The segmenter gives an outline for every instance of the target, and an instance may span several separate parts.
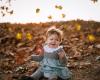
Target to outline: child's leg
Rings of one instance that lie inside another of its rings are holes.
[[[57,75],[52,73],[53,74],[49,73],[47,73],[46,72],[45,77],[49,79],[47,80],[57,80]]]
[[[35,72],[30,76],[33,78],[35,79],[33,80],[39,80],[39,78],[43,76],[43,72],[41,71],[41,67],[37,69],[36,72]]]
[[[58,80],[55,78],[51,78],[53,79],[47,79],[50,80]]]

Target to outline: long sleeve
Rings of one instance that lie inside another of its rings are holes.
[[[41,55],[33,55],[35,54],[31,55],[31,60],[36,61],[41,61],[43,59],[43,55],[39,56]]]
[[[60,61],[66,64],[68,60],[68,56],[67,58],[66,53],[64,56]]]
[[[57,50],[60,52],[58,52],[59,58],[59,60],[61,63],[66,65],[68,60],[68,56],[67,58],[65,51],[62,49]]]

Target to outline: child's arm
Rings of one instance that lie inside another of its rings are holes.
[[[39,48],[38,50],[37,48],[36,54],[37,52],[37,56],[34,52],[32,55],[25,59],[25,61],[33,60],[34,61],[41,61],[43,59],[44,51],[44,50]]]
[[[33,54],[32,56],[31,54],[31,60],[36,61],[41,61],[43,59],[43,55],[37,55]]]
[[[61,51],[58,53],[59,57],[59,61],[65,64],[66,64],[66,63],[68,59],[64,50],[62,48]]]
[[[38,55],[32,54],[31,56],[27,57],[24,61],[26,62],[31,60],[34,61],[38,61],[38,62],[42,60],[43,59],[43,55]]]

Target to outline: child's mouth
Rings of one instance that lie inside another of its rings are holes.
[[[50,44],[54,46],[57,44]]]

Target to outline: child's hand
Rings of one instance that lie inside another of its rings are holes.
[[[38,54],[41,55],[42,55],[44,51],[42,50],[44,49],[38,48],[37,51]]]
[[[65,52],[63,51],[59,53],[59,57],[60,59],[64,58],[65,54]]]
[[[40,45],[38,45],[35,50],[35,53],[37,53],[37,55],[43,55],[44,51],[42,46]]]

